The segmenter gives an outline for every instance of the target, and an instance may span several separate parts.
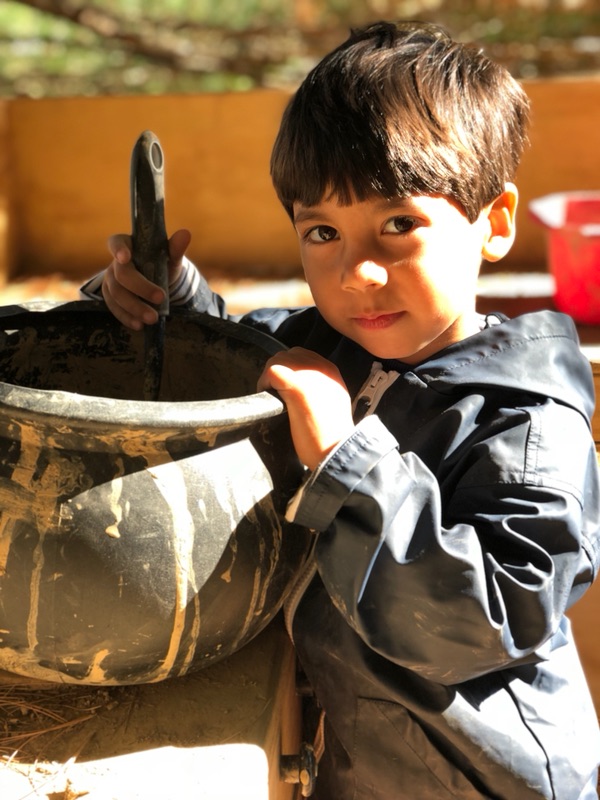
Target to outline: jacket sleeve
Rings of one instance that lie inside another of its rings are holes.
[[[598,484],[596,458],[585,420],[573,410],[552,408],[550,422],[562,422],[563,437],[572,454],[561,453],[564,469],[556,467],[556,452],[534,443],[534,423],[527,434],[528,448],[536,447],[535,462],[501,480],[487,481],[489,451],[495,449],[501,456],[513,444],[510,439],[490,441],[480,448],[481,458],[471,456],[470,467],[443,506],[438,481],[417,454],[402,453],[397,440],[374,414],[359,423],[352,436],[334,451],[304,485],[294,521],[321,531],[315,550],[319,573],[336,607],[368,646],[387,658],[441,684],[454,684],[516,663],[542,658],[569,602],[593,580],[599,558],[592,545],[598,528]],[[592,508],[589,519],[584,515],[583,500]]]

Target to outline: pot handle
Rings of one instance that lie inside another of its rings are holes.
[[[168,257],[168,239],[166,231],[164,212],[164,159],[162,147],[156,135],[150,131],[144,131],[139,137],[132,152],[130,181],[131,187],[132,251],[132,259],[137,269],[148,279],[162,288],[165,293],[165,299],[157,309],[160,316],[167,316],[169,312]]]
[[[132,228],[132,260],[137,269],[148,279],[162,288],[164,292],[164,300],[157,308],[159,317],[156,325],[145,326],[144,400],[158,401],[162,374],[165,334],[165,321],[169,312],[168,243],[164,215],[164,156],[159,140],[152,131],[144,131],[139,137],[133,149],[131,161],[130,184]]]

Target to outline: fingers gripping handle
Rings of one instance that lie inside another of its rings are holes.
[[[150,131],[144,131],[139,137],[134,147],[131,160],[131,177],[132,259],[136,267],[147,279],[160,286],[165,293],[165,299],[157,308],[159,315],[165,317],[169,312],[168,259],[168,239],[166,231],[164,209],[164,161],[163,150],[157,137]]]

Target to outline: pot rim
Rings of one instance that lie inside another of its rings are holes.
[[[65,391],[25,387],[0,381],[0,414],[21,411],[43,418],[46,423],[64,426],[71,420],[77,423],[97,423],[110,428],[186,429],[217,427],[232,429],[278,416],[285,412],[285,405],[274,393],[263,391],[224,399],[189,401],[155,401],[108,398]],[[69,313],[78,312],[108,314],[103,302],[89,300],[60,302],[42,300],[9,306],[0,307],[0,329],[8,330],[22,328],[33,315],[51,316],[54,311]],[[262,348],[267,357],[287,347],[267,334],[229,320],[180,309],[173,309],[173,316],[187,317],[195,323]]]

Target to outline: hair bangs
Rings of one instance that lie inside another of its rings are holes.
[[[377,195],[388,198],[422,194],[442,194],[458,204],[472,222],[484,206],[501,193],[506,182],[512,180],[527,140],[528,100],[515,80],[476,49],[455,43],[447,34],[434,26],[394,25],[379,22],[352,35],[312,70],[288,104],[274,146],[271,161],[271,177],[280,200],[292,218],[294,201],[311,207],[325,197],[335,197],[344,205]]]
[[[325,197],[336,197],[343,206],[377,195],[389,198],[400,195],[408,195],[415,187],[413,175],[398,169],[398,153],[390,147],[389,134],[385,121],[365,112],[357,113],[347,104],[336,103],[335,112],[320,116],[313,106],[312,113],[304,113],[297,101],[294,108],[290,105],[285,112],[279,136],[285,138],[286,146],[281,149],[276,141],[271,160],[271,175],[280,200],[291,217],[294,201],[306,206],[313,206]],[[409,163],[409,145],[402,161]]]

